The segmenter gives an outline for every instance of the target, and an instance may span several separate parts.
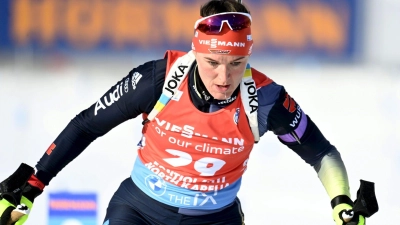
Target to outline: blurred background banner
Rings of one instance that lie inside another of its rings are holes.
[[[151,1],[137,0],[2,0],[0,4],[0,51],[27,50],[37,54],[48,53],[79,53],[112,54],[140,52],[144,50],[161,51],[168,49],[177,49],[185,51],[190,49],[194,22],[199,16],[199,8],[206,0],[155,0]],[[354,58],[358,49],[356,33],[359,29],[359,1],[346,0],[247,0],[245,2],[253,15],[253,38],[255,42],[254,54],[262,53],[265,57],[301,57],[308,56],[331,60],[350,60]]]
[[[97,225],[97,200],[96,193],[80,193],[60,192],[55,193],[49,193],[49,221],[48,225]]]

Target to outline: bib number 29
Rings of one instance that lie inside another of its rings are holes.
[[[226,164],[227,163],[223,160],[219,159],[210,157],[204,157],[194,162],[194,169],[199,172],[201,176],[212,176]],[[177,156],[174,158],[164,158],[163,160],[169,164],[174,167],[186,166],[193,162],[193,158],[192,157],[189,153],[178,150],[172,149],[165,149],[167,150],[165,151],[174,156]]]

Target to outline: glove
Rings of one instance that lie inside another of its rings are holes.
[[[355,213],[354,214],[353,207],[350,205],[345,203],[341,203],[341,204],[336,205],[333,210],[333,217],[336,223],[336,225],[365,225],[365,217],[362,215]]]
[[[9,177],[0,183],[0,225],[21,225],[27,220],[29,212],[32,208],[34,199],[43,192],[44,184],[38,180],[34,174],[34,169],[26,164],[22,163],[16,171]]]
[[[331,200],[331,205],[333,209],[333,217],[337,225],[365,225],[365,218],[367,218],[379,211],[379,207],[375,193],[374,183],[364,180],[360,180],[360,187],[357,193],[357,198],[354,202],[346,195],[341,195],[337,196]]]

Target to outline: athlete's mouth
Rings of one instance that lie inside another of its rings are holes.
[[[228,91],[228,90],[230,87],[230,85],[216,85],[218,91],[220,92],[224,92]]]
[[[216,85],[220,88],[229,88],[231,86],[229,85]]]

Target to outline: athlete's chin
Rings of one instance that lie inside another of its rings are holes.
[[[230,98],[232,93],[230,92],[227,93],[214,93],[212,94],[214,98],[214,99],[219,100],[224,100],[229,98],[229,96]]]

